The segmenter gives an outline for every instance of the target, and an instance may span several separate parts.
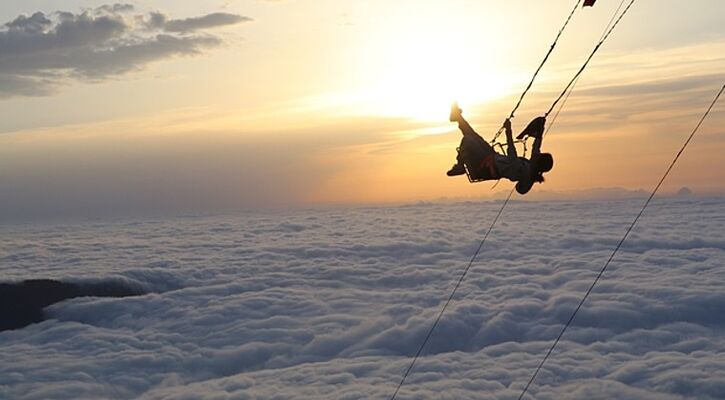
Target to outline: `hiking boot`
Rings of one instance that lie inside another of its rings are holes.
[[[452,122],[456,122],[460,120],[462,111],[458,106],[457,102],[454,102],[452,105],[450,114],[449,119]]]
[[[456,176],[465,174],[465,168],[463,164],[455,164],[447,173],[448,176]]]

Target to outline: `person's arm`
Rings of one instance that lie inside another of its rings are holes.
[[[540,150],[542,144],[542,140],[543,134],[536,136],[534,142],[533,141],[532,155],[531,157],[533,158],[539,155],[541,151]]]
[[[533,145],[532,153],[532,157],[538,156],[540,154],[540,150],[542,142],[542,138],[544,133],[545,128],[546,118],[544,117],[537,117],[529,123],[525,129],[517,136],[517,139],[521,139],[527,136],[531,136],[535,138]]]
[[[518,158],[517,153],[513,138],[510,119],[506,119],[504,123],[504,127],[506,132],[507,144],[507,156],[514,158]]]

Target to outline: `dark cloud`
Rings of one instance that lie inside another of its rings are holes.
[[[194,55],[221,44],[222,39],[202,30],[250,21],[248,17],[225,13],[214,13],[202,16],[183,19],[171,19],[163,13],[133,14],[134,6],[126,4],[112,4],[81,12],[76,14],[62,11],[49,14],[37,12],[29,16],[21,15],[0,27],[0,98],[21,95],[46,95],[73,79],[80,80],[102,80],[113,75],[143,68],[149,63],[175,56]]]
[[[47,18],[42,12],[35,12],[32,16],[28,17],[21,15],[14,20],[6,24],[6,27],[12,30],[23,30],[33,32],[42,32],[44,29],[52,24],[52,21]]]
[[[42,96],[52,94],[54,83],[48,80],[44,80],[39,78],[31,78],[20,76],[0,74],[0,98],[19,95],[26,96]]]
[[[251,21],[251,18],[229,13],[214,13],[203,16],[183,19],[169,19],[166,15],[159,13],[152,13],[151,26],[163,29],[168,32],[190,32],[243,22]]]
[[[110,5],[102,5],[95,10],[98,12],[108,12],[117,13],[130,12],[135,10],[134,6],[130,4],[125,4],[117,3]]]

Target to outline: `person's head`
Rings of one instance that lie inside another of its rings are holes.
[[[533,159],[531,164],[533,175],[533,180],[539,183],[543,183],[544,181],[543,173],[548,172],[553,168],[553,156],[549,153],[541,153]]]
[[[536,158],[536,163],[538,171],[541,173],[549,172],[553,167],[553,156],[549,153],[540,153]]]

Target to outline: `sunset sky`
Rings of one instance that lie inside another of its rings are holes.
[[[509,113],[575,1],[268,0],[226,1],[157,0],[125,5],[86,0],[3,0],[0,10],[0,114],[0,216],[102,215],[106,213],[207,212],[293,206],[403,202],[449,198],[484,198],[512,186],[504,181],[493,192],[489,183],[471,185],[463,178],[447,178],[444,173],[453,163],[460,133],[447,119],[451,100],[458,100],[469,120],[484,137],[489,139]],[[543,145],[555,155],[555,168],[534,191],[572,191],[606,187],[650,190],[725,80],[725,3],[720,0],[638,0],[589,66]],[[515,131],[545,111],[590,52],[620,1],[599,0],[593,8],[579,9],[513,122]],[[700,194],[725,194],[725,103],[720,103],[686,152],[664,189],[671,192],[685,186]]]

